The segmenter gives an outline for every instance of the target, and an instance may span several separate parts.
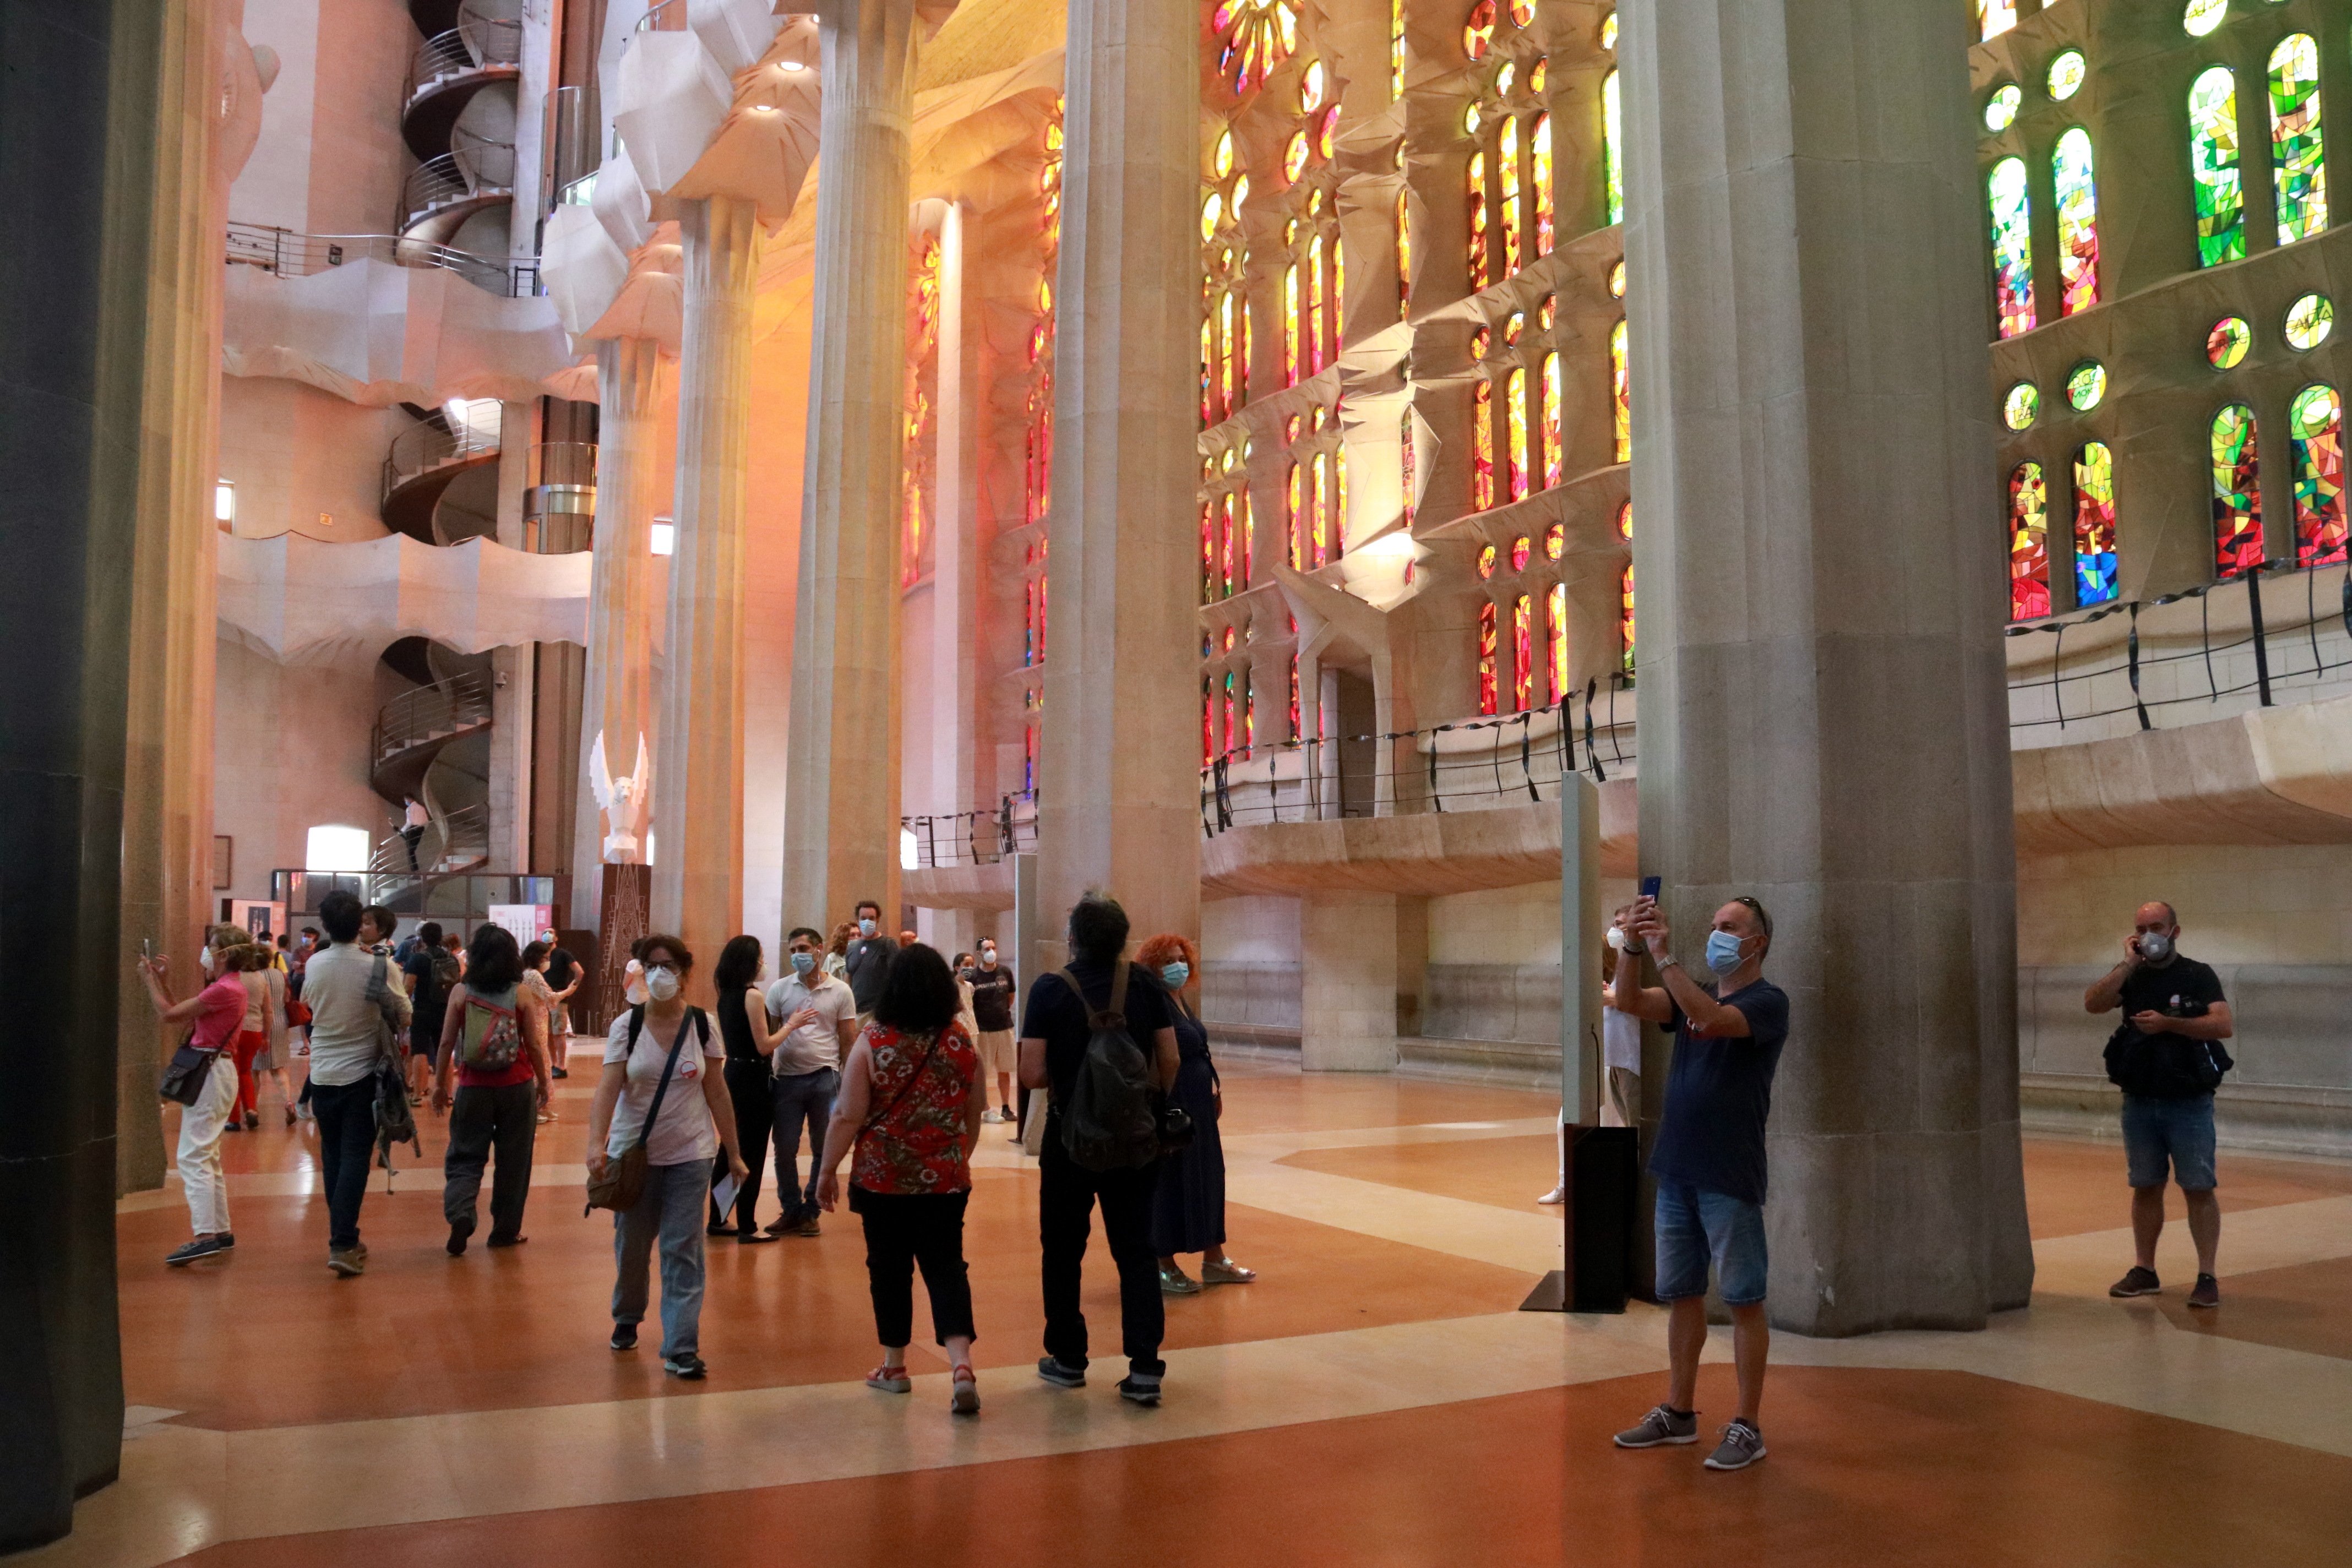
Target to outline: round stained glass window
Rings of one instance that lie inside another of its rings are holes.
[[[2063,101],[2070,99],[2079,90],[2087,75],[2087,61],[2080,50],[2068,49],[2052,59],[2046,79],[2049,94],[2053,100]]]
[[[1612,265],[1608,280],[1609,292],[1612,298],[1622,299],[1626,292],[1626,264],[1621,259]]]
[[[1523,27],[1532,21],[1535,12],[1534,0],[1510,0],[1509,14],[1515,25]]]
[[[1996,133],[2006,131],[2015,121],[2021,106],[2022,95],[2021,87],[2014,83],[2006,83],[1995,90],[1987,100],[1982,117],[1986,131]]]
[[[2228,0],[2189,0],[2183,20],[2184,28],[2189,35],[2202,37],[2213,32],[2226,17]]]
[[[1506,319],[1504,330],[1504,340],[1507,344],[1517,344],[1524,329],[1524,312],[1514,312]]]
[[[1307,136],[1304,130],[1294,133],[1286,148],[1283,163],[1286,178],[1295,183],[1307,163],[1308,146]]]
[[[2217,321],[2209,333],[2207,347],[2209,361],[2215,369],[2225,371],[2234,368],[2244,360],[2251,345],[2252,335],[2250,327],[2243,319],[2232,316]]]
[[[1249,177],[1244,173],[1234,181],[1230,205],[1233,215],[1237,220],[1249,191]]]
[[[1339,106],[1335,103],[1329,106],[1324,112],[1318,130],[1317,142],[1318,150],[1322,157],[1328,159],[1334,155],[1337,121],[1339,113]]]
[[[1613,51],[1617,46],[1619,32],[1618,16],[1613,11],[1602,20],[1600,34],[1600,47],[1606,51]]]
[[[2284,324],[2284,338],[2289,346],[2299,352],[2314,349],[2326,339],[2332,329],[2333,310],[2331,302],[2326,296],[2315,293],[2303,296],[2291,306]]]
[[[2305,387],[2296,396],[2290,407],[2290,433],[2297,439],[2310,439],[2326,433],[2338,425],[2341,414],[2340,399],[2333,388],[2324,385]]]
[[[2066,384],[2066,395],[2070,405],[2078,412],[2086,412],[2095,408],[2102,400],[2106,387],[2106,374],[2102,365],[2095,362],[2085,362],[2074,369],[2069,374]]]
[[[2010,389],[2003,402],[2003,417],[2007,427],[2013,431],[2021,431],[2032,426],[2038,415],[2040,397],[2039,390],[2032,383],[2020,382]]]
[[[1497,562],[1497,551],[1493,545],[1482,547],[1477,559],[1477,568],[1481,579],[1488,579],[1493,576]]]

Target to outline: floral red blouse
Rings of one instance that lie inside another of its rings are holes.
[[[969,1098],[980,1067],[972,1041],[961,1022],[950,1022],[936,1039],[877,1024],[869,1026],[865,1037],[872,1059],[869,1120],[856,1136],[850,1179],[854,1186],[882,1194],[968,1192],[971,1183],[964,1142]]]

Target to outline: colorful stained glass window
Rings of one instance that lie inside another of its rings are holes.
[[[1517,116],[1505,115],[1498,132],[1496,161],[1501,231],[1504,254],[1503,275],[1508,277],[1518,271],[1525,258],[1523,204],[1521,196],[1520,123]]]
[[[1533,706],[1535,679],[1533,608],[1532,596],[1522,594],[1514,600],[1512,622],[1513,647],[1513,711],[1524,711]]]
[[[1404,79],[1405,54],[1405,35],[1402,0],[1390,0],[1389,17],[1390,73],[1392,101],[1402,98]]]
[[[2290,308],[2284,322],[2284,336],[2288,345],[2298,352],[2305,352],[2317,346],[2326,339],[2332,330],[2333,304],[2326,296],[2314,293],[2299,297]]]
[[[2208,267],[2242,258],[2245,253],[2234,79],[2230,68],[2214,65],[2196,78],[2189,93],[2190,160],[2198,220],[2199,265]]]
[[[1545,354],[1542,364],[1541,407],[1540,430],[1544,486],[1548,488],[1560,484],[1563,479],[1563,446],[1561,424],[1562,369],[1560,354],[1557,351]]]
[[[2048,68],[2045,80],[2050,96],[2053,100],[2063,101],[2072,98],[2080,89],[2086,78],[2087,67],[2085,58],[2079,50],[2063,50],[2053,58]]]
[[[1330,561],[1330,500],[1332,493],[1329,479],[1331,453],[1317,454],[1310,467],[1308,516],[1309,536],[1309,559],[1313,567],[1321,568]]]
[[[1288,464],[1285,492],[1285,531],[1287,541],[1289,564],[1293,570],[1303,570],[1305,565],[1302,510],[1302,465],[1295,461]]]
[[[1620,674],[1629,684],[1635,675],[1635,591],[1634,570],[1630,555],[1621,573],[1619,617]],[[1621,504],[1616,520],[1620,539],[1630,546],[1633,524],[1632,504],[1629,500]]]
[[[1556,226],[1553,189],[1553,161],[1551,123],[1548,112],[1535,115],[1528,131],[1528,145],[1532,166],[1530,178],[1536,221],[1535,255],[1548,255],[1554,247]]]
[[[2322,129],[2318,49],[2311,35],[2293,34],[2282,41],[2270,56],[2268,75],[2273,174],[2279,244],[2286,245],[2321,232],[2329,225]]]
[[[1200,528],[1202,572],[1201,604],[1209,604],[1220,596],[1217,572],[1218,552],[1214,528],[1215,504],[1213,500],[1202,503]]]
[[[1326,291],[1323,236],[1318,233],[1310,237],[1306,255],[1307,297],[1305,309],[1307,341],[1306,367],[1309,374],[1320,372],[1328,363],[1329,347],[1327,332]]]
[[[2192,37],[2204,37],[2214,31],[2226,17],[2229,0],[2189,0],[2183,19],[2184,30]]]
[[[2347,526],[2345,503],[2342,402],[2333,387],[2313,384],[2297,395],[2290,408],[2296,532],[2296,561],[2303,568],[2337,563],[2346,560]]]
[[[2027,169],[2022,158],[2011,156],[1999,161],[1987,177],[1999,336],[2004,340],[2032,330],[2036,326]]]
[[[2241,405],[2224,407],[2215,416],[2210,432],[2216,577],[2227,578],[2255,568],[2263,557],[2255,416],[2250,407]]]
[[[1535,12],[1534,0],[1509,0],[1508,12],[1515,26],[1525,27],[1532,21]]]
[[[1558,702],[1570,689],[1567,593],[1565,584],[1555,583],[1547,591],[1547,625],[1546,637],[1549,679],[1549,700]]]
[[[2249,325],[2243,319],[2230,315],[2217,321],[2209,333],[2207,351],[2210,363],[2218,370],[2232,370],[2244,360],[2251,345],[2252,334]]]
[[[1623,192],[1621,89],[1619,73],[1613,69],[1605,75],[1602,85],[1603,140],[1607,225],[1617,225],[1622,221]]]
[[[2057,219],[2062,315],[2072,314],[2099,302],[2097,211],[2092,141],[2087,131],[2077,125],[2061,135],[2053,156],[2053,174]]]
[[[1285,268],[1283,286],[1283,353],[1285,385],[1295,385],[1300,379],[1304,356],[1304,327],[1298,266],[1294,263]]]
[[[1612,375],[1612,398],[1614,442],[1614,461],[1621,463],[1631,461],[1630,397],[1628,355],[1627,323],[1621,319],[1612,328],[1610,338],[1610,354]]]
[[[1474,290],[1483,289],[1493,281],[1489,254],[1487,195],[1486,190],[1486,157],[1483,150],[1473,153],[1468,165],[1466,195],[1468,203],[1470,226],[1467,256],[1471,286]]]
[[[1622,300],[1626,296],[1627,283],[1626,267],[1624,260],[1621,259],[1612,264],[1608,279],[1608,289],[1612,298]]]
[[[1476,558],[1477,572],[1482,580],[1491,579],[1499,563],[1499,552],[1492,544],[1482,546]]]
[[[1544,553],[1547,560],[1557,562],[1563,557],[1565,542],[1565,527],[1563,523],[1554,522],[1546,529],[1544,536]]]
[[[1982,115],[1983,122],[1988,132],[1997,133],[2006,131],[2015,121],[2021,106],[2022,95],[2021,88],[2016,83],[2007,83],[1995,89],[1986,101]]]
[[[2096,407],[2103,399],[2106,385],[2106,374],[2102,365],[2095,362],[2086,362],[2076,366],[2069,374],[2066,384],[2066,394],[2069,405],[2078,412],[2087,412]]]
[[[2017,0],[1977,0],[1981,39],[1990,39],[2015,28],[2018,17]]]
[[[1617,46],[1619,32],[1619,20],[1616,13],[1612,11],[1602,19],[1599,37],[1600,47],[1602,50],[1612,52]]]
[[[2030,461],[2019,464],[2009,479],[2008,525],[2011,534],[2011,620],[2028,620],[2048,616],[2052,608],[2047,547],[2047,489],[2041,464]]]
[[[1474,395],[1472,499],[1474,510],[1489,509],[1495,504],[1493,386],[1490,381],[1483,378],[1475,383]]]
[[[2012,431],[2021,431],[2031,426],[2038,416],[2040,395],[2037,387],[2032,383],[2021,382],[2012,386],[2004,398],[2003,406],[2004,424]]]
[[[1465,53],[1474,61],[1483,58],[1492,42],[1496,24],[1496,8],[1493,0],[1477,0],[1467,15],[1463,36]]]
[[[1505,383],[1504,400],[1507,468],[1508,497],[1513,500],[1523,499],[1529,491],[1529,477],[1526,371],[1515,368],[1509,372]]]
[[[1497,667],[1497,607],[1492,600],[1480,603],[1477,637],[1479,698],[1479,710],[1482,715],[1494,715],[1499,711],[1500,687]]]
[[[1237,98],[1255,85],[1262,85],[1270,71],[1289,56],[1297,42],[1297,14],[1286,0],[1222,0],[1212,16],[1212,29],[1223,39],[1218,64],[1219,76],[1229,81]]]
[[[1512,544],[1509,557],[1514,573],[1525,573],[1532,558],[1532,543],[1529,537],[1523,535],[1515,539]]]
[[[2077,451],[2073,467],[2074,510],[2073,531],[2077,607],[2085,607],[2108,601],[2116,595],[2116,506],[2111,453],[2103,442],[2090,442]]]

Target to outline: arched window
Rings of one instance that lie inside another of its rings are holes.
[[[1490,598],[1480,602],[1478,626],[1478,659],[1479,710],[1482,715],[1494,715],[1499,711],[1499,687],[1497,667],[1497,606]]]
[[[1415,446],[1414,416],[1409,404],[1400,416],[1400,470],[1403,519],[1408,527],[1412,523],[1416,507],[1417,466]]]
[[[1328,361],[1329,341],[1326,331],[1326,285],[1323,237],[1318,232],[1309,238],[1307,252],[1307,365],[1308,374],[1319,373]]]
[[[1309,569],[1319,568],[1328,563],[1328,528],[1327,515],[1328,453],[1319,453],[1311,460],[1308,482],[1307,525],[1308,537],[1307,547]]]
[[[1484,510],[1495,505],[1493,385],[1491,381],[1483,378],[1475,383],[1474,394],[1472,497],[1474,510]]]
[[[1408,314],[1412,275],[1411,234],[1408,209],[1408,187],[1401,181],[1395,196],[1394,227],[1401,318]]]
[[[1547,595],[1547,641],[1549,675],[1549,700],[1555,703],[1566,695],[1570,684],[1567,596],[1565,584],[1555,583],[1549,588]]]
[[[1535,252],[1538,257],[1551,252],[1556,236],[1556,216],[1553,186],[1553,150],[1549,112],[1536,114],[1528,131],[1528,142],[1532,163],[1532,184],[1536,226]]]
[[[2282,41],[2270,56],[2268,73],[2273,161],[2279,243],[2285,246],[2326,229],[2328,218],[2319,85],[2319,54],[2315,40],[2307,34],[2293,34]]]
[[[1506,377],[1504,399],[1507,439],[1508,490],[1509,500],[1522,500],[1529,491],[1529,473],[1527,407],[1527,378],[1524,369],[1513,368]]]
[[[1201,604],[1206,605],[1223,596],[1219,568],[1220,550],[1216,529],[1216,501],[1213,498],[1202,503],[1200,526],[1202,567]]]
[[[2062,315],[2068,315],[2097,304],[2099,299],[2097,209],[2092,141],[2087,131],[2078,125],[2068,130],[2058,140],[2052,162],[2057,222]]]
[[[1542,363],[1540,438],[1543,464],[1543,484],[1547,489],[1560,484],[1563,479],[1563,455],[1561,420],[1561,358],[1557,350],[1545,354]]]
[[[2017,0],[1977,0],[1981,39],[1990,39],[2011,30],[2017,24]]]
[[[1524,711],[1534,706],[1535,674],[1533,643],[1533,608],[1531,595],[1522,593],[1514,600],[1513,619],[1514,682],[1513,688],[1514,711]]]
[[[2009,480],[2008,524],[2011,536],[2011,620],[2037,619],[2051,614],[2052,604],[2047,548],[2047,488],[2041,464],[2027,460],[2013,469]]]
[[[1622,319],[1612,328],[1610,338],[1614,446],[1614,461],[1621,463],[1630,461],[1631,454],[1627,323]]]
[[[1305,356],[1303,338],[1304,324],[1301,306],[1299,268],[1294,263],[1285,268],[1283,289],[1284,327],[1283,346],[1285,385],[1296,385],[1300,378]]]
[[[1223,39],[1218,64],[1219,74],[1229,81],[1236,97],[1244,96],[1251,86],[1262,84],[1268,73],[1288,57],[1297,43],[1297,14],[1286,0],[1223,0],[1213,14],[1212,28]]]
[[[1302,514],[1302,464],[1293,460],[1287,467],[1285,497],[1285,532],[1287,540],[1289,563],[1293,570],[1305,570],[1305,558],[1303,538],[1305,525]]]
[[[1486,187],[1486,156],[1482,149],[1473,153],[1468,165],[1466,192],[1470,216],[1470,230],[1468,243],[1469,282],[1474,291],[1486,288],[1493,280],[1488,247],[1488,217]]]
[[[2191,173],[2195,189],[2200,266],[2209,267],[2243,258],[2245,249],[2234,78],[2228,67],[2213,66],[2196,77],[2189,99]]]
[[[1635,675],[1635,594],[1634,569],[1630,557],[1630,547],[1633,524],[1633,509],[1629,500],[1621,504],[1617,517],[1617,528],[1621,539],[1628,547],[1628,559],[1621,573],[1621,595],[1619,612],[1620,673],[1629,685]]]
[[[1405,62],[1405,33],[1403,18],[1403,0],[1390,0],[1389,14],[1389,39],[1391,100],[1401,100],[1402,95]]]
[[[2210,431],[2210,449],[2216,578],[2227,579],[2256,567],[2263,558],[2255,417],[2250,407],[2241,405],[2225,407],[2215,416]]]
[[[2077,450],[2073,466],[2074,503],[2074,541],[2077,607],[2085,607],[2111,600],[2116,595],[2116,508],[2111,452],[2104,443],[2093,441]]]
[[[1621,92],[1619,72],[1612,68],[1604,78],[1602,87],[1603,131],[1603,154],[1605,179],[1606,221],[1611,226],[1622,222],[1623,195]]]
[[[2346,560],[2347,525],[2343,489],[2344,471],[2342,404],[2334,387],[2313,384],[2297,395],[2290,407],[2297,563],[2305,568]]]
[[[1517,117],[1507,113],[1500,120],[1496,166],[1499,179],[1497,195],[1501,216],[1501,232],[1504,252],[1503,277],[1516,275],[1526,258],[1521,195],[1520,123]]]
[[[1988,177],[1988,201],[1990,221],[1998,333],[2003,340],[2032,330],[2036,324],[2027,172],[2023,159],[2012,156],[1997,162]]]

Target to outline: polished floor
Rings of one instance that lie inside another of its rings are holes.
[[[580,1213],[586,1073],[570,1080],[540,1139],[527,1247],[449,1259],[441,1247],[437,1131],[366,1200],[369,1273],[341,1281],[327,1271],[312,1140],[280,1124],[228,1139],[236,1255],[177,1271],[159,1261],[186,1233],[177,1186],[124,1201],[119,1226],[130,1434],[121,1481],[81,1505],[76,1535],[26,1561],[81,1564],[644,1564],[1522,1563],[2347,1563],[2352,1553],[2352,1166],[2225,1159],[2222,1310],[2189,1314],[2185,1235],[2167,1229],[2164,1298],[2117,1304],[2103,1291],[2130,1258],[2119,1151],[2100,1144],[2032,1143],[2026,1171],[2038,1265],[2036,1302],[1978,1334],[1899,1333],[1837,1342],[1778,1336],[1764,1422],[1771,1457],[1738,1476],[1702,1472],[1699,1449],[1620,1454],[1606,1440],[1660,1395],[1661,1314],[1566,1318],[1515,1310],[1559,1248],[1558,1215],[1531,1201],[1551,1180],[1550,1106],[1538,1095],[1391,1079],[1324,1079],[1236,1065],[1226,1068],[1231,1248],[1261,1279],[1169,1302],[1169,1400],[1150,1413],[1118,1402],[1114,1355],[1082,1393],[1040,1384],[1034,1173],[991,1126],[968,1230],[985,1410],[975,1422],[948,1416],[943,1360],[919,1342],[912,1396],[874,1394],[859,1379],[876,1357],[856,1222],[829,1216],[824,1236],[748,1248],[713,1241],[702,1338],[707,1384],[665,1382],[652,1349],[620,1357],[606,1349],[610,1220]],[[1095,1257],[1087,1287],[1098,1352],[1116,1348],[1117,1300],[1107,1257]],[[1717,1338],[1700,1390],[1709,1428],[1731,1408],[1727,1344]]]

